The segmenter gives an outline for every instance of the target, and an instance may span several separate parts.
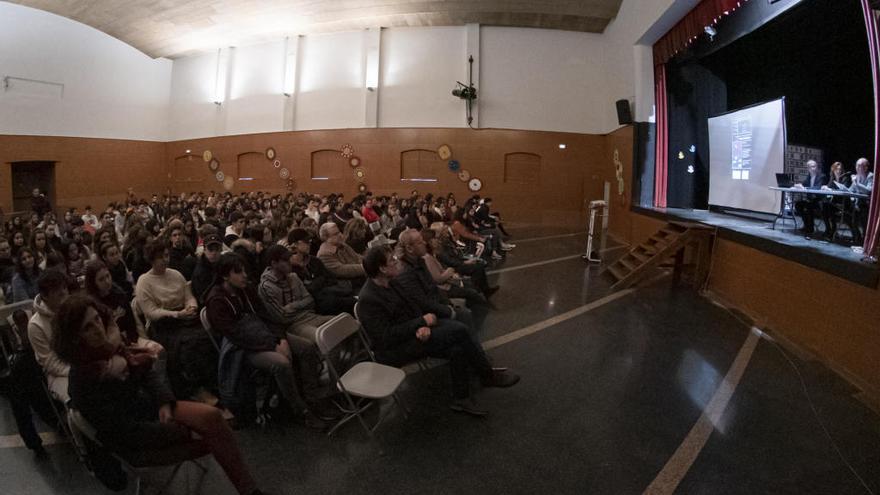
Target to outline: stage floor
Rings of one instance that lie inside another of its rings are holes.
[[[696,222],[717,227],[719,237],[737,242],[754,248],[848,280],[872,288],[876,288],[880,279],[880,268],[877,264],[862,261],[864,254],[854,252],[850,247],[816,239],[809,239],[795,232],[790,219],[786,221],[787,228],[783,229],[782,221],[778,222],[775,230],[772,229],[772,221],[765,221],[705,210],[696,210],[676,208],[656,208],[634,207],[634,211],[658,218]]]

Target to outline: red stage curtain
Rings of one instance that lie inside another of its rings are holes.
[[[873,165],[874,163],[874,190],[871,200],[871,205],[868,222],[868,226],[863,247],[866,255],[873,255],[878,246],[878,233],[880,233],[880,201],[877,200],[877,196],[880,192],[880,170],[877,165],[880,160],[880,38],[878,38],[877,19],[874,12],[871,8],[868,0],[861,1],[864,14],[870,51],[874,85],[875,135]]]
[[[703,0],[656,43],[653,48],[655,65],[664,64],[678,52],[686,47],[704,32],[705,27],[716,24],[722,17],[729,14],[748,0]]]
[[[654,195],[654,206],[663,208],[667,207],[668,147],[668,124],[666,78],[666,64],[655,66],[655,109],[656,131],[655,162]]]

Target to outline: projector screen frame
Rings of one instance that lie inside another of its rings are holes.
[[[753,103],[748,105],[709,116],[706,120],[707,133],[708,132],[709,120],[714,118],[721,117],[771,103],[779,101],[782,108],[782,128],[783,168],[781,173],[785,173],[785,153],[788,147],[787,126],[787,118],[786,95],[780,97]],[[760,211],[715,204],[707,201],[707,206],[709,210],[725,213],[749,213],[757,215],[773,215],[774,213]],[[711,174],[712,172],[710,164],[709,171],[709,187],[711,190]],[[711,142],[709,148],[709,162],[711,165]],[[780,199],[780,209],[783,208],[782,203],[783,199]],[[775,183],[768,185],[768,187],[777,185]]]

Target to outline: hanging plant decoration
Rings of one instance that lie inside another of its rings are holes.
[[[356,179],[360,182],[364,182],[363,181],[365,177],[365,173],[364,169],[360,168],[359,168],[357,169],[356,169],[354,174]]]
[[[340,152],[343,157],[348,159],[353,157],[354,151],[353,147],[349,144],[344,144],[341,149]]]
[[[459,162],[453,159],[448,161],[448,167],[450,171],[455,172],[459,170],[460,166]]]
[[[477,192],[481,190],[482,186],[482,182],[480,179],[476,178],[472,178],[468,183],[468,187],[470,191],[475,192]]]
[[[219,182],[223,182],[225,178],[225,174],[221,171],[217,171],[215,175],[215,179]]]
[[[367,185],[364,183],[360,183],[357,188],[359,193],[365,193],[367,190]]]
[[[468,170],[459,170],[458,175],[459,179],[463,182],[467,182],[470,178],[471,176]]]
[[[279,175],[282,180],[288,179],[290,177],[290,173],[288,169],[286,168],[281,168],[279,172]]]
[[[205,150],[207,151],[204,151],[202,156],[204,161],[206,162],[210,162],[212,160],[213,156],[212,152],[209,150]]]
[[[276,168],[280,168],[282,164],[280,160],[279,159],[275,159],[273,163],[273,166]]]
[[[352,168],[356,168],[357,167],[361,164],[361,160],[359,157],[353,156],[349,159],[349,164]]]
[[[266,156],[268,160],[274,160],[276,156],[276,151],[271,147],[270,147],[265,150],[265,156]]]
[[[452,157],[452,152],[450,146],[445,144],[438,147],[437,152],[438,156],[443,160],[448,160]]]
[[[214,158],[209,161],[208,166],[210,171],[212,172],[216,172],[219,170],[220,166],[220,161],[215,158]]]

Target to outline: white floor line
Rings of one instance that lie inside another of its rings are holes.
[[[1,436],[0,437],[0,449],[20,447],[25,447],[24,442],[18,434]],[[68,442],[65,438],[52,432],[44,432],[39,434],[43,441],[44,446]]]
[[[644,490],[644,495],[664,495],[674,493],[676,489],[698,456],[714,429],[714,425],[719,424],[721,418],[744,373],[762,334],[760,330],[753,327],[739,351],[733,363],[697,422],[666,464],[650,485]]]
[[[527,264],[487,271],[487,275],[502,273],[524,269],[564,261],[581,257],[582,254],[571,255],[537,262]]]
[[[547,240],[584,235],[588,232],[585,231],[582,231],[574,233],[562,234],[539,237],[520,239],[513,238],[511,243],[516,244]]]

